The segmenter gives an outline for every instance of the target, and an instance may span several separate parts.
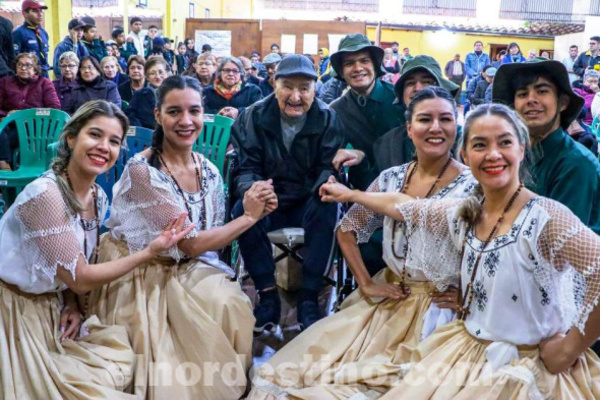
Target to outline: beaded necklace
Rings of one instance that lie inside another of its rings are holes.
[[[483,253],[493,238],[503,220],[505,215],[509,210],[520,193],[524,185],[521,183],[508,202],[502,212],[493,228],[484,242],[477,256],[470,279],[465,291],[465,297],[462,299],[462,293],[459,293],[458,304],[460,304],[457,310],[457,313],[459,320],[465,320],[470,311],[470,309],[474,296],[473,284]],[[462,267],[466,244],[467,236],[465,233],[461,253],[461,269]],[[459,272],[459,283],[462,279],[462,274],[460,269]],[[472,224],[468,227],[467,232],[475,227]],[[481,201],[481,206],[485,202],[485,198]],[[468,295],[468,303],[465,305],[466,300]]]
[[[190,205],[186,199],[184,191],[180,185],[164,160],[159,149],[153,148],[162,164],[175,184],[184,202],[186,208],[188,212],[188,218],[192,224],[193,223],[192,216],[192,211]],[[196,192],[200,191],[201,187],[201,177],[199,167],[196,158],[192,151],[191,157],[195,167],[197,189]],[[202,226],[201,230],[206,230],[206,202],[205,200],[204,209],[204,216],[202,219]]]
[[[425,198],[429,198],[433,193],[434,189],[441,179],[451,163],[452,159],[453,158],[449,158],[436,179],[426,194]],[[413,167],[408,175],[402,188],[400,193],[405,193],[407,191],[413,176],[418,166],[418,160],[411,164]],[[392,230],[392,241],[391,246],[393,255],[396,259],[401,260],[405,258],[400,256],[396,252],[394,245],[395,245],[396,233],[398,221],[394,221],[394,224]],[[403,263],[403,267],[401,277],[400,286],[403,292],[405,292],[406,264],[407,263]]]

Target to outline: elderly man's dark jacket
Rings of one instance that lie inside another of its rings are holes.
[[[334,111],[324,102],[316,98],[308,112],[304,127],[294,138],[289,153],[284,145],[282,137],[280,111],[274,93],[264,99],[246,108],[238,117],[232,129],[233,144],[238,154],[239,171],[235,179],[236,192],[241,197],[254,181],[273,179],[273,183],[280,207],[287,208],[303,202],[311,195],[317,195],[319,187],[334,173],[332,162],[334,156],[343,143],[344,139],[340,123]]]

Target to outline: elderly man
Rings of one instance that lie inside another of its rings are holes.
[[[260,301],[254,312],[256,319],[255,332],[261,332],[278,324],[281,311],[281,307],[275,281],[275,265],[267,232],[285,227],[300,226],[305,230],[305,259],[302,267],[303,281],[298,306],[298,321],[305,329],[322,317],[318,307],[318,292],[321,287],[331,249],[337,216],[337,204],[322,203],[318,195],[318,189],[334,172],[331,161],[343,142],[343,134],[335,113],[323,102],[315,97],[315,85],[317,74],[311,61],[303,55],[289,55],[282,59],[275,75],[275,93],[243,110],[233,127],[233,142],[239,158],[239,173],[235,180],[236,193],[241,197],[255,181],[262,181],[268,210],[275,210],[239,237],[239,246],[247,269],[259,293]],[[235,217],[243,214],[242,202],[238,201],[233,210]]]
[[[282,59],[282,57],[277,53],[270,53],[264,58],[263,63],[267,73],[267,77],[259,83],[259,87],[262,92],[264,98],[274,92],[274,77],[278,66]]]
[[[565,205],[596,233],[600,234],[600,164],[590,151],[575,141],[566,133],[566,129],[579,114],[584,103],[583,99],[574,93],[569,83],[568,71],[560,61],[535,59],[524,63],[505,64],[498,69],[493,83],[492,94],[493,101],[510,105],[524,120],[528,127],[533,148],[533,158],[531,168],[533,181],[530,188],[538,194],[558,201]]]

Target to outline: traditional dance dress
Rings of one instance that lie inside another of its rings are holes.
[[[267,363],[257,370],[253,382],[254,387],[248,399],[345,399],[364,392],[372,396],[377,396],[390,388],[396,379],[399,366],[409,360],[413,348],[425,334],[455,318],[451,310],[441,310],[431,303],[430,293],[437,285],[442,291],[451,284],[458,286],[458,269],[444,277],[437,276],[435,286],[424,271],[412,266],[409,254],[405,272],[405,285],[410,288],[411,295],[404,300],[382,299],[371,299],[356,290],[353,294],[355,298],[350,306],[346,306],[339,312],[316,323],[275,354]],[[377,214],[355,204],[340,223],[340,230],[355,232],[359,243],[366,242],[376,229],[383,227],[383,256],[387,266],[374,281],[400,284],[402,280],[406,250],[405,224]],[[369,192],[400,192],[404,186],[409,164],[384,170],[368,189]],[[466,198],[477,183],[467,169],[461,173],[450,183],[435,194],[434,198]]]
[[[487,244],[475,236],[472,227],[457,215],[460,205],[450,201],[406,203],[398,207],[408,226],[415,228],[409,233],[411,249],[425,262],[436,257],[430,251],[444,241],[452,241],[456,254],[462,254],[462,290],[467,295],[467,284],[472,281],[473,298],[466,321],[456,321],[440,328],[416,347],[403,381],[381,399],[600,399],[600,359],[590,350],[584,352],[573,367],[562,373],[553,374],[548,371],[540,358],[538,346],[541,341],[572,329],[583,330],[589,314],[597,305],[600,292],[600,239],[569,210],[559,203],[541,196],[532,199],[523,207],[508,233],[495,238]]]
[[[254,320],[251,303],[238,284],[230,281],[230,269],[218,260],[216,252],[209,252],[189,260],[175,245],[157,259],[92,293],[89,302],[91,311],[103,321],[125,326],[138,359],[135,378],[135,394],[142,398],[155,399],[186,399],[229,400],[241,397],[246,387],[246,372],[250,362]],[[222,180],[217,168],[201,155],[193,154],[197,166],[200,190],[195,193],[183,192],[171,175],[149,165],[147,160],[139,153],[128,162],[120,180],[114,186],[114,200],[108,225],[111,229],[110,234],[104,236],[101,243],[100,258],[102,262],[117,259],[140,250],[161,233],[170,220],[185,211],[196,226],[188,237],[195,237],[199,230],[208,230],[223,223],[225,207]]]
[[[79,339],[60,341],[60,315],[64,306],[62,292],[68,286],[55,276],[59,265],[71,273],[75,280],[76,266],[80,256],[90,257],[97,241],[97,227],[107,208],[107,199],[102,189],[96,186],[98,218],[88,221],[72,213],[62,197],[53,172],[48,172],[27,186],[0,222],[0,398],[5,400],[46,399],[135,399],[132,395],[121,393],[133,378],[134,355],[124,328],[116,326],[102,326],[95,315],[84,321]]]

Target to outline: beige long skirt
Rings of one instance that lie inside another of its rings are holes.
[[[514,360],[508,365],[495,372],[485,370],[486,358],[485,350],[490,343],[479,340],[470,335],[462,321],[457,321],[440,328],[421,343],[414,351],[410,367],[398,385],[387,393],[381,400],[413,399],[507,399],[521,400],[542,399],[600,399],[600,359],[589,349],[579,358],[575,366],[563,373],[553,375],[545,368],[536,346],[518,347],[520,360]]]
[[[216,268],[193,259],[180,265],[172,260],[156,260],[93,292],[89,299],[89,310],[105,322],[124,326],[129,334],[135,352],[138,358],[135,376],[135,393],[139,398],[156,399],[234,400],[242,397],[247,385],[246,373],[250,363],[254,321],[251,303],[237,282],[231,282],[226,274]],[[108,234],[101,241],[99,261],[104,262],[120,258],[130,254],[124,242],[117,241]]]
[[[348,399],[355,395],[359,398],[376,398],[393,386],[398,378],[400,365],[409,361],[412,351],[420,339],[424,316],[431,303],[430,293],[434,286],[426,282],[410,282],[411,295],[402,301],[388,299],[380,303],[373,303],[364,298],[339,312],[316,323],[278,352],[266,363],[257,370],[253,379],[253,388],[248,399],[320,399]],[[388,268],[388,281],[400,280]]]
[[[125,329],[117,326],[102,326],[97,317],[91,317],[85,323],[90,334],[75,340],[68,339],[60,343],[59,323],[62,306],[62,294],[50,293],[40,295],[28,294],[0,281],[0,399],[7,400],[70,399],[74,400],[87,399],[135,399],[132,395],[124,394],[123,390],[132,380],[134,357]]]

